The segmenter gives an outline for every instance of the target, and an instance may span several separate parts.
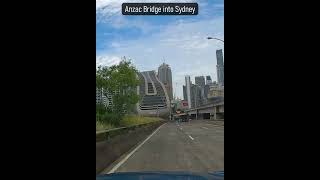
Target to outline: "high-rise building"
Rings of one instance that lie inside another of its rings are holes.
[[[191,96],[190,94],[191,100],[191,108],[195,108],[202,105],[201,91],[201,87],[197,85],[193,84],[191,84]]]
[[[170,101],[171,100],[173,99],[173,95],[172,78],[172,74],[171,69],[168,64],[163,63],[163,64],[159,66],[158,71],[158,77],[159,79],[164,85],[167,90]]]
[[[185,77],[186,91],[187,99],[189,108],[191,108],[191,84],[192,84],[190,80],[190,76],[188,75],[186,76]]]
[[[204,88],[204,96],[206,100],[208,98],[208,94],[210,89],[210,85],[208,84],[206,84]]]
[[[195,79],[195,84],[201,87],[204,87],[205,85],[205,80],[204,76],[196,76]]]
[[[217,66],[217,76],[218,84],[224,86],[224,69],[223,54],[222,49],[220,49],[216,51],[216,55],[217,63],[216,68]]]
[[[203,76],[196,76],[195,79],[195,84],[200,87],[197,89],[199,89],[200,97],[198,101],[200,103],[197,103],[197,105],[201,105],[206,102],[205,94],[204,90],[205,86],[205,77]]]
[[[206,84],[208,85],[212,84],[212,80],[210,76],[208,76],[210,75],[206,76]]]
[[[183,92],[184,100],[186,100],[188,104],[189,108],[194,108],[200,106],[205,102],[204,97],[204,88],[205,84],[202,88],[201,86],[196,84],[192,84],[191,79],[190,81],[190,76],[186,75],[188,76],[185,76],[185,81],[186,85],[183,86]],[[202,82],[204,82],[204,77],[202,76],[203,77],[203,81],[200,80],[200,83],[202,85],[204,84]],[[198,84],[199,84],[199,81],[197,80],[196,80]],[[197,78],[195,79],[199,79],[201,78]]]
[[[224,97],[224,90],[223,86],[219,87],[221,86],[211,86],[208,94],[208,98],[223,97]]]
[[[212,85],[215,86],[217,86],[218,85],[216,81],[213,81]]]
[[[191,108],[195,108],[196,101],[195,97],[197,96],[195,95],[196,93],[195,85],[193,84],[191,84],[190,93],[190,97],[191,101],[190,99],[191,105],[190,104]]]
[[[169,101],[169,97],[166,88],[156,75],[155,71],[146,71],[138,73],[138,76],[141,82],[137,90],[140,97],[140,99],[137,105],[137,110],[138,114],[145,116],[158,116],[165,117],[167,118],[170,112],[170,109],[171,101]]]
[[[187,86],[183,85],[183,100],[187,101],[187,94],[186,87]]]

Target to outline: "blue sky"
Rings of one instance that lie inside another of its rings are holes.
[[[209,75],[216,81],[216,63],[215,50],[220,49],[224,49],[223,43],[215,40],[207,40],[206,37],[210,36],[224,39],[224,0],[156,0],[96,0],[96,65],[110,65],[117,64],[123,56],[132,61],[139,71],[153,70],[157,70],[158,66],[164,62],[171,66],[173,77],[173,88],[177,97],[183,98],[182,89],[182,85],[184,85],[184,75],[190,75],[194,84],[194,76],[205,75]],[[196,16],[123,16],[121,13],[121,4],[124,2],[197,2],[199,5],[199,14]]]

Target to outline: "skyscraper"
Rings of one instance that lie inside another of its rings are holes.
[[[205,77],[203,76],[196,76],[195,79],[195,85],[199,86],[198,87],[197,90],[198,88],[198,93],[200,93],[200,97],[198,98],[197,105],[199,106],[206,102],[204,87],[205,89]]]
[[[186,85],[183,86],[183,90],[184,100],[186,100],[188,103],[189,110],[191,108],[194,108],[202,105],[204,101],[203,98],[203,89],[201,86],[194,84],[193,85],[190,79],[190,76],[186,75],[188,76],[185,76],[185,81]]]
[[[186,87],[187,86],[183,85],[183,100],[187,101],[187,94]]]
[[[210,75],[206,76],[206,84],[208,85],[212,84],[212,80],[210,76],[208,76]]]
[[[224,86],[224,69],[223,54],[222,49],[220,49],[216,51],[216,55],[217,63],[216,68],[217,66],[217,76],[218,84]]]
[[[195,84],[201,87],[204,87],[205,85],[205,80],[204,76],[196,76],[195,79]]]
[[[188,74],[186,77],[185,75],[186,90],[188,105],[190,109],[191,107],[191,84],[190,77]]]
[[[169,99],[171,100],[173,99],[173,95],[172,78],[172,74],[171,69],[168,64],[163,63],[163,64],[159,66],[158,71],[158,76],[159,80],[163,83],[168,93]]]
[[[202,105],[203,101],[202,103],[201,91],[201,87],[197,85],[193,84],[191,84],[191,96],[190,94],[191,102],[191,108],[195,108]]]
[[[207,102],[209,90],[210,89],[210,85],[208,84],[206,84],[204,88],[204,94],[205,102]]]

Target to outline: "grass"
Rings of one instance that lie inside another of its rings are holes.
[[[121,122],[121,126],[126,126],[124,127],[131,126],[141,124],[149,123],[151,122],[160,121],[161,119],[162,118],[154,117],[147,117],[132,115],[128,116],[125,116],[123,120]]]
[[[146,117],[134,115],[126,115],[122,121],[121,121],[119,126],[117,127],[126,127],[135,125],[148,123],[158,121],[162,120],[160,119],[162,118],[154,117]],[[96,121],[96,131],[100,131],[110,129],[117,128],[116,126],[106,123]]]
[[[116,127],[110,124],[100,122],[96,121],[96,131],[98,131],[110,129],[114,128]]]

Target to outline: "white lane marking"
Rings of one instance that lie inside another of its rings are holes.
[[[181,126],[180,129],[181,130],[182,130]]]
[[[194,140],[194,138],[189,135],[188,135],[191,140]]]
[[[164,124],[159,127],[150,135],[138,146],[123,159],[111,169],[108,173],[108,174],[113,173],[124,163],[125,163],[128,158],[134,154],[132,153],[134,153],[147,141],[159,130],[162,126],[166,124],[166,123]]]
[[[204,129],[209,129],[206,127],[200,127]]]

